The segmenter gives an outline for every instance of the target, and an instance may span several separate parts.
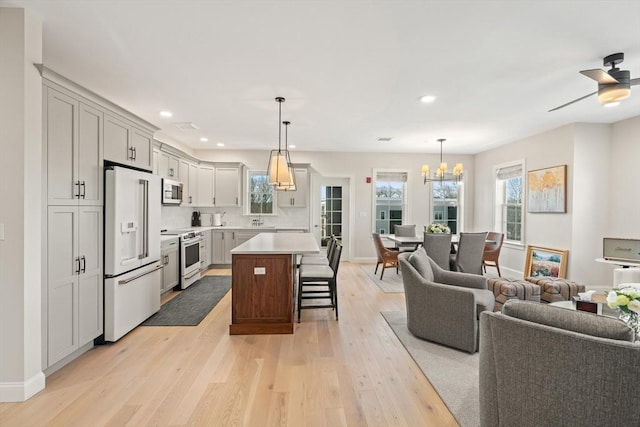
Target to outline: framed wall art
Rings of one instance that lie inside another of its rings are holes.
[[[552,167],[528,171],[528,192],[527,207],[529,213],[566,213],[566,201],[567,197],[566,178],[567,165],[561,165]]]
[[[565,278],[567,265],[568,250],[554,249],[536,246],[528,245],[527,248],[525,268],[524,273],[524,277],[544,277]]]

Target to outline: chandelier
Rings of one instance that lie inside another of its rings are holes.
[[[440,182],[449,181],[458,182],[462,180],[463,176],[463,163],[457,163],[451,172],[449,172],[447,163],[443,161],[442,148],[443,143],[447,139],[439,139],[436,141],[440,142],[440,164],[433,174],[430,174],[430,169],[428,165],[423,165],[421,169],[421,173],[424,179],[424,185],[428,182]]]
[[[290,157],[287,149],[282,150],[281,145],[281,126],[282,122],[281,117],[281,108],[282,104],[286,99],[282,97],[277,97],[275,99],[279,106],[278,132],[278,150],[271,150],[267,172],[269,185],[273,185],[276,190],[282,189],[289,186],[295,185],[292,174]]]

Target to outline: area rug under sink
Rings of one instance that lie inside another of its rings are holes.
[[[142,323],[142,326],[197,326],[226,294],[231,288],[231,276],[205,276],[184,290],[175,297],[163,305],[159,311]]]

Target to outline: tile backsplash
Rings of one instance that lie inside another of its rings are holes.
[[[248,227],[252,225],[252,220],[258,217],[257,215],[243,215],[244,210],[240,207],[216,208],[193,208],[178,206],[162,206],[161,211],[161,229],[176,229],[185,228],[191,226],[191,216],[193,211],[199,211],[203,214],[224,213],[222,220],[228,226]],[[277,215],[262,215],[263,224],[267,226],[305,227],[309,227],[309,208],[279,208]]]

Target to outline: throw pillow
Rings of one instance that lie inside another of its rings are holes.
[[[426,253],[425,249],[421,247],[410,255],[408,259],[409,262],[425,280],[430,281],[434,281],[434,274],[430,264],[428,255]]]
[[[509,300],[502,306],[502,313],[508,316],[561,329],[602,338],[606,338],[625,341],[634,341],[634,331],[622,322],[614,318],[579,311],[575,311],[559,307],[550,306],[546,304],[515,300]]]

